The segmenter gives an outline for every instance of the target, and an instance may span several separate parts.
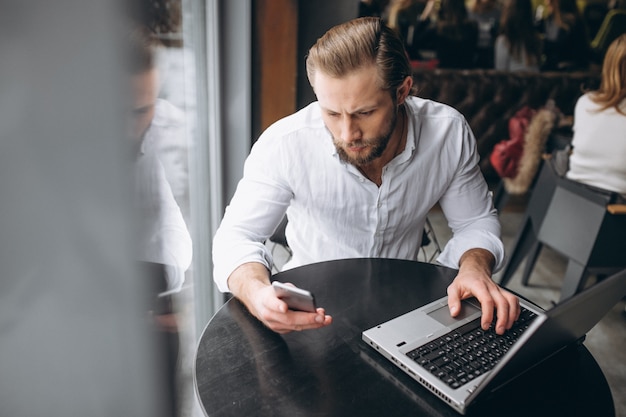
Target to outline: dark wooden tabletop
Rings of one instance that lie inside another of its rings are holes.
[[[443,296],[457,271],[435,265],[409,261],[382,259],[349,259],[313,264],[276,274],[272,279],[293,283],[314,293],[318,304],[334,317],[332,325],[322,329],[279,335],[266,328],[236,299],[229,300],[211,320],[200,337],[195,363],[195,383],[200,402],[206,414],[212,417],[247,416],[460,416],[455,411],[400,370],[362,341],[362,331]],[[483,416],[615,416],[611,393],[605,377],[593,357],[583,345],[576,345],[563,351],[508,384],[494,395],[478,402],[468,410],[468,415]]]

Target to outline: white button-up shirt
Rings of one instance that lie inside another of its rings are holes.
[[[169,102],[163,99],[157,99],[155,105],[155,111],[153,119],[144,136],[141,149],[146,152],[154,152],[163,166],[167,180],[170,185],[173,194],[187,224],[189,224],[190,217],[189,200],[189,186],[188,147],[184,112]]]
[[[181,110],[164,100],[158,99],[155,105],[155,113],[152,121],[144,136],[136,164],[136,195],[138,207],[140,211],[140,255],[141,260],[159,263],[166,265],[167,290],[173,292],[180,291],[184,282],[185,272],[190,266],[192,259],[192,241],[186,223],[188,219],[188,186],[187,147],[184,126],[184,116]]]
[[[355,166],[340,160],[329,132],[323,122],[319,105],[314,103],[270,126],[255,144],[245,164],[244,173],[213,241],[214,279],[221,291],[228,292],[227,279],[238,266],[248,262],[259,262],[270,268],[272,263],[271,255],[264,244],[286,212],[289,220],[285,234],[294,255],[284,268],[335,259],[365,257],[417,259],[427,213],[438,202],[454,235],[437,259],[442,264],[456,269],[462,253],[473,248],[483,248],[495,254],[497,269],[502,265],[504,254],[500,233],[500,226],[490,193],[479,168],[474,136],[462,115],[451,107],[428,100],[412,97],[405,102],[409,118],[406,148],[383,168],[381,187],[368,180]]]

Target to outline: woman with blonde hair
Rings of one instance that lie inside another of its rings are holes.
[[[600,89],[585,94],[579,98],[575,107],[574,120],[573,152],[570,158],[570,166],[566,176],[570,179],[619,193],[626,198],[626,109],[626,34],[623,34],[610,44],[603,62]]]

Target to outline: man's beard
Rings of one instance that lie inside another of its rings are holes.
[[[355,157],[350,156],[343,147],[340,141],[338,141],[333,135],[333,142],[339,156],[342,161],[346,162],[358,167],[366,165],[370,163],[381,156],[385,150],[395,129],[397,121],[397,112],[394,112],[387,129],[385,133],[373,139],[363,139],[349,143],[354,146],[367,146],[370,150],[369,154]]]

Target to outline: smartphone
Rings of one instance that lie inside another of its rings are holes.
[[[299,311],[312,312],[316,312],[316,305],[314,295],[309,291],[282,283],[283,282],[273,281],[272,285],[278,297],[279,298],[287,303],[289,309]]]

